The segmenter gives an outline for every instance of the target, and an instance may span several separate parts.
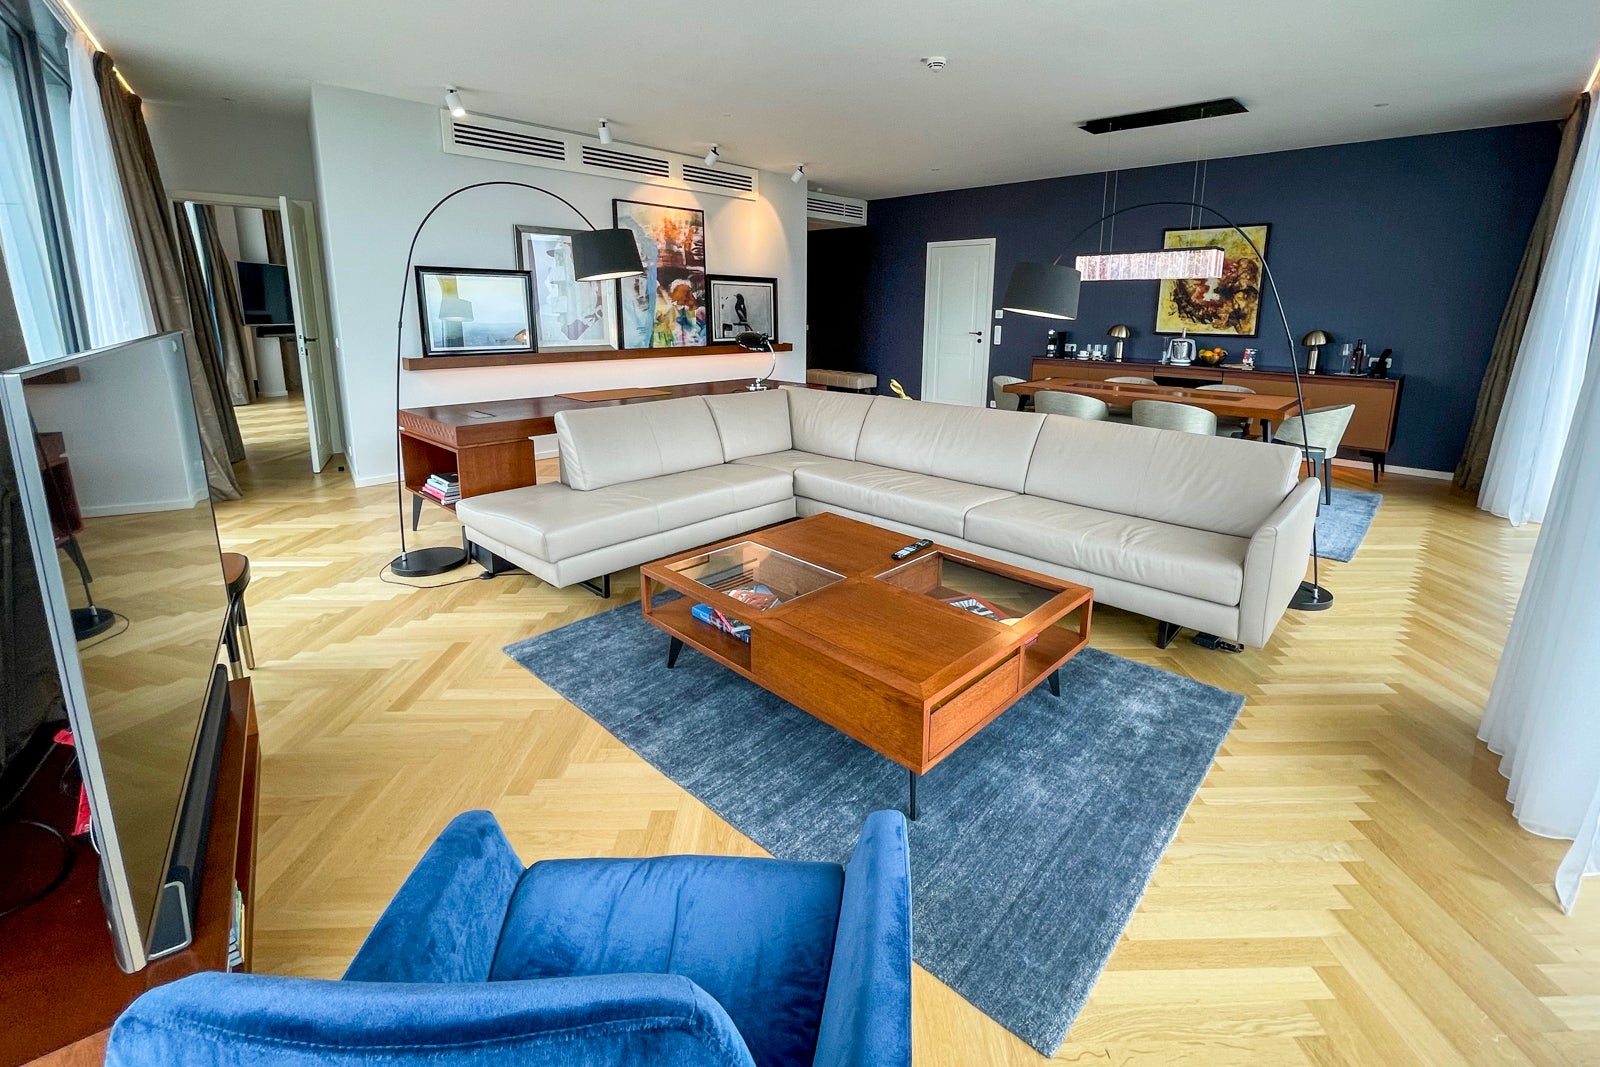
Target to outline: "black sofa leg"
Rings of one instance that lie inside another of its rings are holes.
[[[467,541],[465,546],[471,559],[479,565],[492,577],[517,569],[516,565],[478,544]]]
[[[1175,639],[1181,629],[1178,625],[1158,620],[1158,630],[1156,640],[1157,648],[1167,649]]]
[[[580,582],[579,585],[602,599],[609,599],[611,592],[611,575],[608,573],[596,579]]]

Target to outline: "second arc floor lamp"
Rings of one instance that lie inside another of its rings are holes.
[[[1053,263],[1021,262],[1014,267],[1002,302],[1003,309],[1033,316],[1071,320],[1077,317],[1082,276],[1076,268],[1062,262],[1059,255]],[[1265,279],[1272,293],[1284,331],[1300,414],[1304,417],[1305,407],[1294,339],[1279,291],[1264,253],[1241,227],[1215,208],[1198,201],[1148,201],[1111,211],[1085,226],[1066,243],[1066,250],[1096,226],[1124,213],[1155,207],[1184,207],[1210,213],[1239,235],[1261,262]],[[1302,582],[1288,605],[1292,609],[1308,611],[1324,610],[1332,606],[1333,594],[1320,584],[1315,524],[1312,539],[1312,580]],[[1302,432],[1301,456],[1307,464],[1311,464],[1311,454]],[[1318,493],[1318,516],[1321,508],[1321,497]]]
[[[406,257],[396,328],[395,363],[395,397],[398,410],[402,361],[403,327],[415,249],[425,225],[444,204],[467,191],[489,187],[512,187],[542,193],[564,204],[589,227],[589,231],[576,233],[571,237],[574,274],[577,281],[606,281],[643,274],[643,267],[633,234],[620,228],[599,229],[569,200],[550,190],[517,180],[490,180],[459,187],[438,200],[423,217],[415,229]],[[387,564],[391,573],[399,577],[417,578],[438,575],[465,564],[470,556],[464,547],[449,546],[408,549],[406,542],[405,499],[406,493],[400,435],[398,424],[395,437],[396,453],[397,494],[401,553]]]

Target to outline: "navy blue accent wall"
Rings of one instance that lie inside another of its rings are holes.
[[[1336,342],[1323,356],[1337,358],[1339,344],[1363,338],[1374,352],[1390,346],[1405,384],[1392,465],[1451,471],[1462,450],[1494,334],[1553,165],[1559,134],[1555,123],[1539,123],[1215,160],[1206,164],[1203,200],[1242,224],[1271,224],[1268,254],[1296,341],[1313,328],[1326,330]],[[1096,251],[1097,231],[1067,250],[1062,243],[1102,214],[1103,175],[1095,174],[873,201],[865,231],[813,232],[809,248],[810,352],[816,366],[869,370],[919,393],[926,246],[931,241],[995,237],[997,307],[1014,262]],[[1006,314],[1002,343],[992,351],[991,373],[1026,376],[1050,326],[1063,325],[1077,344],[1109,342],[1104,330],[1119,321],[1131,326],[1130,358],[1157,358],[1166,338],[1153,334],[1157,282],[1085,283],[1078,320],[1066,323]],[[1191,198],[1196,169],[1185,164],[1124,171],[1117,177],[1117,206]],[[1159,249],[1163,229],[1189,225],[1186,208],[1150,208],[1117,218],[1114,250]],[[1266,299],[1257,338],[1216,338],[1235,357],[1247,346],[1260,349],[1262,367],[1287,369],[1291,358],[1278,312]],[[865,264],[865,286],[855,285]]]

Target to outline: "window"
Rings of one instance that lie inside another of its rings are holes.
[[[69,107],[70,85],[67,74],[67,37],[65,29],[38,0],[24,9],[14,0],[0,0],[0,241],[30,360],[39,361],[84,348],[72,265],[63,176],[70,173]]]

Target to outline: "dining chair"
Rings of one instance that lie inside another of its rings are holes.
[[[1037,412],[1064,415],[1105,422],[1109,417],[1109,406],[1104,402],[1095,398],[1067,392],[1043,390],[1034,396],[1034,407]]]
[[[1118,376],[1104,379],[1107,384],[1124,384],[1155,385],[1159,384],[1153,379],[1139,376]],[[1116,419],[1125,419],[1131,415],[1131,407],[1126,405],[1108,404],[1108,408],[1111,416]]]
[[[1004,386],[1021,382],[1025,379],[1012,376],[1002,375],[997,375],[992,378],[992,393],[996,409],[1019,411],[1021,397],[1017,394],[1004,392]]]
[[[1280,424],[1275,434],[1276,441],[1305,447],[1315,468],[1320,467],[1324,504],[1331,504],[1331,459],[1335,456],[1355,410],[1355,404],[1341,404],[1312,409],[1301,414],[1287,418]]]
[[[1217,416],[1204,409],[1188,405],[1163,401],[1137,400],[1132,405],[1134,425],[1212,436],[1217,432]]]
[[[1218,436],[1250,437],[1251,419],[1232,416],[1218,416]],[[1228,392],[1246,394],[1254,394],[1255,390],[1241,385],[1222,383],[1213,383],[1196,387],[1196,391]]]

